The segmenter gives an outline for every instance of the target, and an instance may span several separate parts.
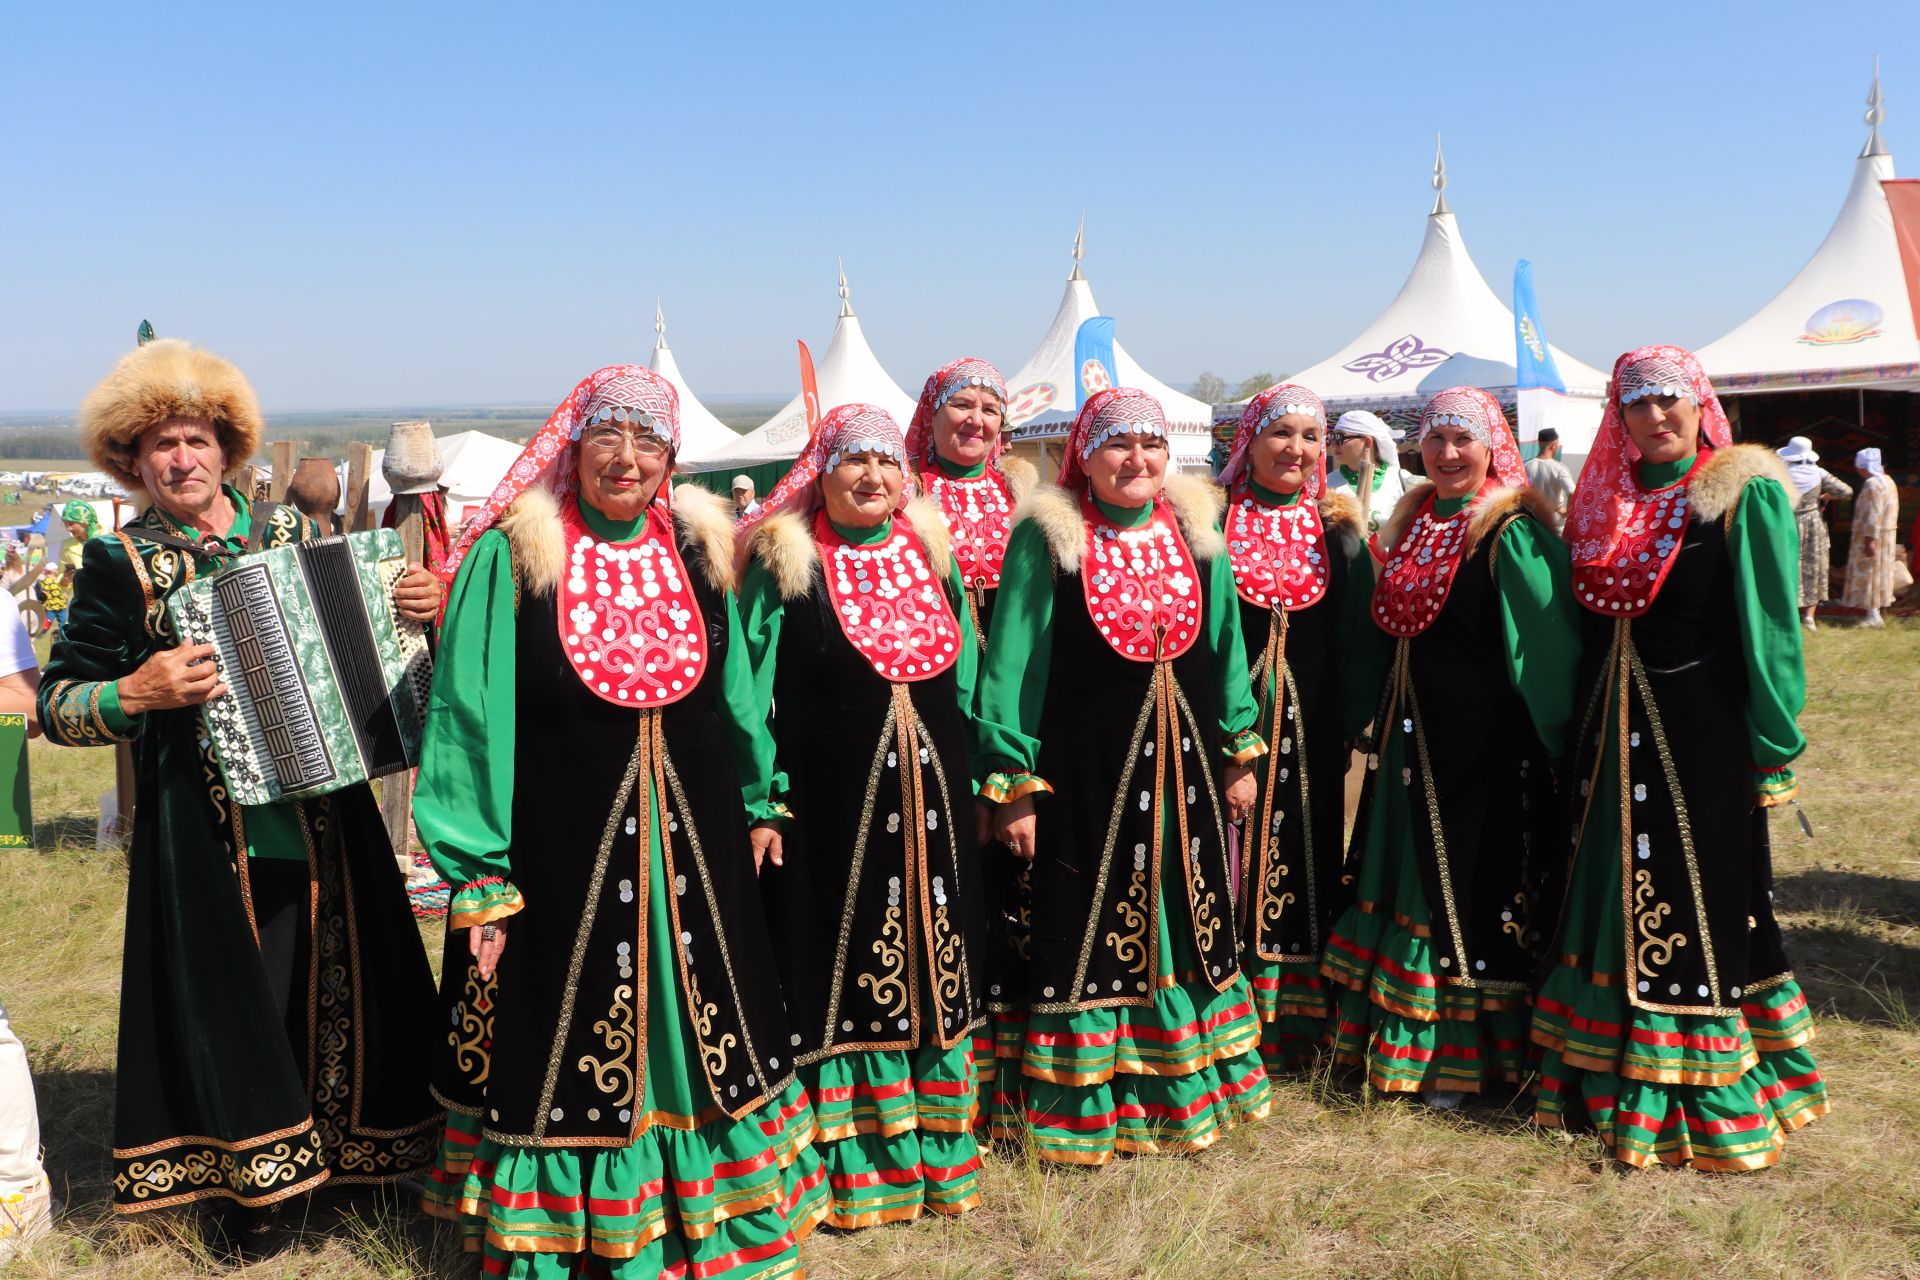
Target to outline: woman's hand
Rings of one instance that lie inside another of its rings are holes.
[[[405,574],[396,581],[392,594],[394,607],[401,617],[414,622],[431,623],[437,619],[445,588],[437,577],[420,565],[409,565]]]
[[[188,644],[154,654],[130,675],[119,679],[117,686],[122,712],[131,716],[154,710],[165,710],[201,705],[225,693],[227,686],[221,681],[212,644]]]
[[[469,927],[469,943],[470,955],[474,957],[480,978],[484,981],[491,980],[506,943],[506,922],[502,920],[484,925]]]
[[[769,823],[756,823],[749,829],[756,873],[760,871],[765,861],[770,857],[774,866],[783,867],[783,836],[777,824]]]
[[[1035,854],[1036,815],[1033,795],[1028,795],[999,806],[995,818],[994,827],[996,836],[1018,857],[1031,861]]]
[[[1229,822],[1240,822],[1250,813],[1256,797],[1256,783],[1251,765],[1229,765],[1224,774],[1225,787],[1224,793]]]

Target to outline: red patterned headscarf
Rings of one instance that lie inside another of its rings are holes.
[[[1301,414],[1315,418],[1324,432],[1328,424],[1324,403],[1314,392],[1296,384],[1280,384],[1268,388],[1251,398],[1242,415],[1227,462],[1219,477],[1221,484],[1230,491],[1250,468],[1247,456],[1253,442],[1274,422],[1290,414]],[[1303,501],[1317,501],[1326,490],[1326,451],[1323,433],[1323,446],[1317,467],[1304,486]]]
[[[1008,400],[1004,377],[994,364],[976,357],[964,357],[946,364],[927,378],[906,436],[907,454],[916,468],[930,464],[933,460],[934,446],[931,425],[934,416],[962,389],[973,387],[990,392],[998,398],[1003,410],[1001,432],[997,435],[988,463],[995,464],[1009,444],[1004,410]]]
[[[1600,431],[1582,469],[1564,530],[1571,555],[1577,596],[1584,605],[1612,616],[1631,616],[1647,609],[1662,583],[1684,521],[1684,495],[1671,496],[1683,505],[1660,522],[1678,521],[1663,533],[1649,526],[1647,504],[1661,502],[1640,489],[1637,474],[1640,453],[1624,423],[1624,406],[1649,395],[1671,395],[1688,398],[1701,411],[1700,448],[1703,453],[1732,444],[1730,422],[1702,366],[1691,352],[1673,345],[1650,345],[1623,354],[1615,363]]]
[[[1466,428],[1475,439],[1487,447],[1491,455],[1489,475],[1501,485],[1510,488],[1526,488],[1527,479],[1517,445],[1499,402],[1483,389],[1462,386],[1441,390],[1430,398],[1423,409],[1416,433],[1420,439],[1435,425],[1452,425]]]
[[[1076,415],[1068,435],[1058,478],[1059,486],[1075,493],[1086,485],[1085,461],[1107,440],[1122,435],[1148,435],[1168,440],[1168,430],[1162,405],[1148,392],[1131,388],[1110,388],[1096,392],[1088,398]]]
[[[879,452],[901,461],[903,474],[902,506],[916,491],[912,469],[906,465],[906,443],[899,426],[885,409],[869,404],[855,403],[836,406],[827,411],[793,466],[763,501],[760,510],[742,520],[736,528],[736,539],[743,547],[745,536],[771,515],[783,510],[806,508],[819,477],[846,457],[865,452]]]
[[[676,454],[680,444],[680,414],[677,391],[670,382],[641,365],[614,365],[597,370],[578,383],[535,434],[491,494],[478,516],[470,520],[446,561],[443,573],[451,579],[473,544],[523,492],[539,483],[561,496],[573,490],[573,446],[588,421],[638,422],[667,439]],[[654,501],[671,503],[670,479],[662,482]]]

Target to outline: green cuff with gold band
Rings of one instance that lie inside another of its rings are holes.
[[[1784,806],[1797,798],[1798,790],[1797,780],[1791,768],[1787,766],[1768,768],[1754,765],[1756,807],[1765,808]]]
[[[746,806],[749,825],[773,825],[784,832],[796,818],[788,805],[780,801],[769,800],[751,803]]]
[[[1269,753],[1268,745],[1256,730],[1248,729],[1234,734],[1227,738],[1222,751],[1233,765],[1244,765]]]
[[[1016,770],[991,772],[980,786],[978,795],[981,800],[994,804],[1006,804],[1027,796],[1037,794],[1051,794],[1054,790],[1051,785],[1039,776]]]
[[[521,911],[524,903],[516,887],[498,876],[489,876],[464,885],[452,894],[449,909],[449,926],[454,929],[475,927],[504,919]]]

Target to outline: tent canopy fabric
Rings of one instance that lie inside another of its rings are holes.
[[[1007,421],[1019,437],[1064,436],[1074,414],[1077,377],[1074,366],[1075,340],[1081,323],[1101,314],[1079,264],[1084,254],[1084,227],[1075,242],[1074,263],[1062,300],[1050,327],[1028,360],[1008,380],[1009,401]],[[1173,464],[1186,470],[1205,466],[1211,449],[1211,406],[1172,388],[1146,372],[1116,338],[1113,349],[1118,384],[1148,392],[1160,402],[1173,433]]]
[[[1488,285],[1468,253],[1457,220],[1442,194],[1428,216],[1423,243],[1410,273],[1393,301],[1368,328],[1330,357],[1284,379],[1311,389],[1323,399],[1330,414],[1361,408],[1409,415],[1436,391],[1461,384],[1483,388],[1509,406],[1516,399],[1515,324],[1511,310]],[[1568,455],[1583,456],[1598,428],[1608,375],[1555,347],[1550,347],[1568,393],[1555,398],[1543,424],[1557,428]],[[1436,166],[1436,186],[1445,189],[1444,161]]]
[[[912,417],[917,402],[892,380],[869,347],[851,303],[846,278],[842,270],[839,287],[842,307],[830,343],[814,366],[821,412],[840,404],[871,403],[887,411],[905,431]],[[722,447],[705,454],[691,454],[683,449],[682,470],[698,472],[731,468],[737,471],[751,465],[796,459],[808,437],[803,398],[798,394],[758,428],[736,437]]]
[[[1697,353],[1718,390],[1733,392],[1788,390],[1833,386],[1897,390],[1920,390],[1920,342],[1884,182],[1895,180],[1894,160],[1881,143],[1876,126],[1856,164],[1847,196],[1826,238],[1796,276],[1755,315]],[[1878,112],[1879,89],[1877,77],[1870,101]]]
[[[649,367],[674,386],[679,397],[681,424],[681,444],[678,452],[680,457],[701,457],[715,452],[733,443],[739,436],[710,412],[692,391],[680,371],[664,336],[665,324],[663,312],[657,302],[655,328],[657,336]]]

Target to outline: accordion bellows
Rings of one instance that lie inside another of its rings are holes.
[[[196,581],[174,595],[168,607],[182,642],[212,644],[228,692],[204,705],[201,713],[233,801],[247,806],[320,795],[415,766],[432,672],[424,625],[401,619],[391,608],[391,589],[406,567],[400,537],[396,530],[378,530],[319,539],[248,555],[214,576]]]

